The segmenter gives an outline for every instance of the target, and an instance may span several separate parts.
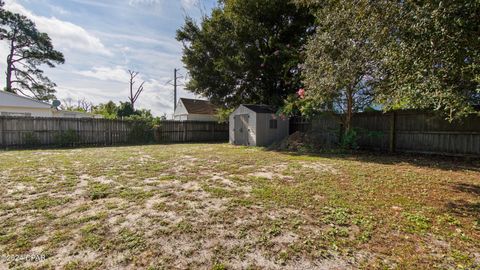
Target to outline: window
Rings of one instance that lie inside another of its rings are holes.
[[[270,129],[277,129],[277,119],[270,119],[269,124]]]

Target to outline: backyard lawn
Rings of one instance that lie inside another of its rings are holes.
[[[478,161],[450,161],[431,157],[393,156],[372,154],[348,155],[333,153],[315,156],[276,152],[258,148],[235,147],[225,144],[182,144],[54,150],[8,151],[0,153],[0,268],[65,269],[129,268],[168,269],[397,269],[480,269],[480,166]],[[13,255],[44,254],[46,260],[11,260]]]

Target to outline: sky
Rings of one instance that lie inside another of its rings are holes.
[[[175,39],[176,31],[182,26],[186,15],[199,21],[202,15],[208,14],[216,4],[216,0],[6,0],[5,9],[25,15],[32,20],[40,31],[45,32],[50,36],[55,48],[64,54],[66,62],[52,69],[44,66],[43,69],[48,77],[57,84],[56,95],[59,100],[77,100],[84,99],[95,104],[103,103],[109,101],[126,101],[129,94],[129,69],[140,72],[137,85],[145,81],[144,91],[136,103],[136,108],[150,109],[154,115],[173,114],[173,86],[166,83],[173,78],[173,68],[180,68],[180,75],[188,74],[181,61],[182,51],[182,44]],[[6,41],[0,44],[0,59],[6,59],[8,49]],[[181,85],[177,97],[195,97],[192,93],[185,91]],[[0,61],[0,68],[5,71],[4,61]]]

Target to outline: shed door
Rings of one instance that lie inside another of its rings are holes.
[[[235,139],[234,143],[237,145],[249,145],[248,138],[248,134],[249,128],[248,130],[249,124],[248,126],[249,120],[249,115],[247,114],[241,114],[243,115],[238,115],[234,116],[234,125]]]

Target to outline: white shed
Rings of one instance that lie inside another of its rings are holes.
[[[266,105],[241,105],[229,116],[229,140],[231,144],[255,146],[266,146],[281,140],[289,135],[289,122],[288,118],[279,117],[276,113],[274,109]]]

